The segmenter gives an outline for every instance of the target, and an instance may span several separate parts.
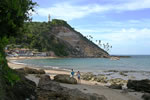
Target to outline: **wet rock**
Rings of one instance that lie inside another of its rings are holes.
[[[144,100],[150,100],[150,94],[148,93],[144,93],[141,98]]]
[[[127,83],[127,80],[124,80],[120,78],[114,78],[116,79],[111,79],[110,78],[109,83],[114,84],[121,84],[122,85]]]
[[[119,72],[120,75],[125,76],[129,76],[123,72]]]
[[[94,79],[96,75],[92,75],[94,74],[90,72],[86,73],[85,73],[80,77],[84,80],[90,80]]]
[[[77,80],[75,78],[71,77],[68,75],[63,74],[59,74],[55,76],[54,75],[54,80],[58,82],[72,84],[77,84]]]
[[[130,89],[132,89],[136,91],[141,91],[150,93],[150,80],[146,79],[144,80],[129,80],[127,84],[127,87]]]
[[[137,78],[133,76],[132,76],[127,77],[131,80],[133,80]]]
[[[102,74],[100,74],[94,77],[94,81],[100,82],[103,83],[107,83],[107,77],[104,75]]]
[[[116,89],[122,89],[122,85],[120,84],[110,84],[112,85],[108,86],[109,88]]]
[[[107,72],[120,72],[117,70],[107,70],[109,71],[104,71]]]

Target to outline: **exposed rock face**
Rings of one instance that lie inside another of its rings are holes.
[[[150,93],[150,80],[129,80],[127,84],[127,86],[130,90],[131,89],[138,91],[142,91]]]
[[[74,30],[68,28],[64,26],[56,26],[52,28],[52,33],[66,45],[67,45],[68,49],[70,49],[68,53],[69,53],[69,56],[76,57],[109,57],[109,54],[107,52],[100,48],[92,42],[90,41],[78,32]]]
[[[75,78],[71,77],[68,75],[63,74],[59,74],[55,76],[54,75],[54,80],[58,82],[66,83],[73,84],[77,84],[77,80]]]
[[[60,86],[60,84],[56,82],[49,80],[46,81],[45,79],[44,82],[39,82],[41,83],[37,86],[40,88],[37,89],[37,93],[38,99],[36,100],[107,100],[105,96],[101,95],[93,94],[86,94],[82,92],[77,89],[70,89]],[[40,81],[43,81],[43,79],[40,79]]]

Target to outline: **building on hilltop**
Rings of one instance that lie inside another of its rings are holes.
[[[48,16],[48,22],[50,22],[50,13]]]

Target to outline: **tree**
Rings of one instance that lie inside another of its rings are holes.
[[[34,3],[30,0],[1,0],[0,3],[0,31],[1,29],[0,34],[0,36],[1,38],[5,36],[7,37],[14,36],[18,35],[19,31],[23,25],[24,21],[29,20],[30,20],[29,15],[32,14],[28,12],[30,11],[34,11],[33,8],[33,6],[36,4]]]
[[[21,30],[24,23],[24,21],[30,20],[29,15],[30,15],[29,11],[34,11],[33,8],[36,3],[33,3],[32,0],[0,0],[0,96],[1,100],[5,100],[6,94],[6,86],[4,85],[8,85],[12,86],[19,80],[19,76],[12,70],[8,67],[7,62],[4,51],[4,49],[8,42],[10,37],[17,37],[15,36],[19,35],[20,30]]]

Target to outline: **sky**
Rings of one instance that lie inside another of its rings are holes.
[[[93,37],[93,41],[95,42],[95,40],[101,40],[103,44],[104,43],[108,43],[112,45],[112,49],[108,52],[111,54],[126,55],[150,55],[150,0],[34,0],[32,1],[37,2],[38,6],[34,8],[36,12],[32,14],[33,21],[38,21],[42,22],[44,21],[48,21],[48,14],[50,14],[52,20],[53,19],[62,19],[66,21],[76,30],[81,33],[85,36],[90,35]]]

